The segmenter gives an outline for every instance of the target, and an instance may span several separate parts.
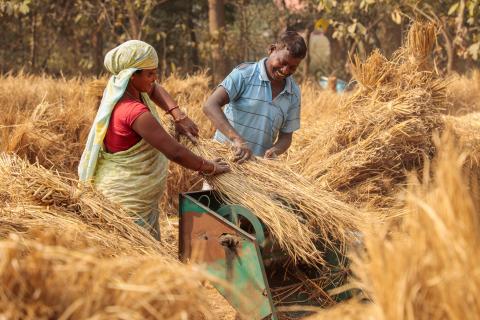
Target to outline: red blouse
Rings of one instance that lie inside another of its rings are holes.
[[[127,150],[143,139],[132,128],[133,123],[139,116],[145,112],[151,112],[145,105],[134,99],[129,97],[123,97],[115,106],[112,112],[106,135],[104,139],[104,144],[108,152],[112,153]]]

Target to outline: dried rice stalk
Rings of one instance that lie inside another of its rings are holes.
[[[161,253],[174,252],[173,244],[160,243],[151,237],[148,232],[134,223],[132,218],[118,206],[114,205],[90,188],[86,187],[81,189],[74,185],[75,181],[69,181],[39,166],[31,165],[14,156],[3,154],[0,158],[0,193],[9,198],[7,202],[10,206],[17,207],[32,205],[47,207],[44,211],[49,212],[51,216],[64,217],[75,217],[91,227],[107,232],[113,237],[122,238],[129,242],[133,248],[140,250],[144,248]]]
[[[436,36],[436,28],[434,24],[430,22],[420,22],[416,21],[411,26],[407,36],[406,49],[409,55],[415,59],[417,64],[422,65],[428,60],[432,53],[435,44]]]
[[[250,161],[242,165],[229,161],[232,172],[218,176],[208,178],[209,183],[218,191],[224,194],[226,203],[241,204],[249,209],[263,221],[279,245],[297,262],[301,261],[312,264],[323,263],[322,254],[315,245],[315,241],[324,241],[333,247],[333,241],[338,240],[342,242],[349,238],[349,232],[356,229],[365,221],[365,217],[354,208],[340,201],[335,194],[313,186],[310,182],[287,168],[284,162],[258,159],[254,161]],[[232,149],[225,145],[214,141],[204,140],[193,148],[194,152],[208,158],[216,158],[233,159]]]
[[[321,312],[313,319],[329,319],[333,318],[350,319],[406,320],[417,319],[477,319],[480,312],[480,226],[478,202],[479,196],[477,186],[470,187],[470,177],[464,171],[465,155],[460,153],[454,146],[454,140],[445,135],[438,144],[438,156],[433,163],[433,179],[429,179],[430,166],[427,162],[423,176],[423,183],[419,183],[416,175],[410,175],[410,187],[404,198],[406,200],[405,213],[401,222],[396,221],[382,225],[372,225],[365,233],[365,251],[354,258],[353,272],[358,278],[357,284],[371,297],[372,303],[361,305],[355,304],[351,310],[349,305]]]
[[[424,158],[432,156],[434,149],[430,138],[433,131],[442,129],[441,115],[446,106],[446,82],[432,73],[419,70],[418,66],[410,62],[405,50],[401,49],[392,61],[388,61],[376,51],[363,65],[357,61],[356,73],[362,86],[359,90],[349,97],[338,111],[338,120],[333,125],[329,124],[329,134],[321,134],[291,160],[291,165],[301,174],[316,181],[320,186],[343,192],[348,201],[368,202],[375,196],[389,196],[396,192],[399,184],[405,181],[405,171],[421,167]],[[410,38],[418,40],[417,45],[423,44],[426,49],[434,39],[426,40],[433,35],[430,26],[423,27],[417,26],[411,30]],[[415,48],[412,41],[409,51]],[[389,199],[384,205],[391,204]],[[383,205],[380,200],[377,205]]]
[[[357,56],[354,57],[354,63],[352,63],[352,73],[354,77],[364,88],[369,90],[373,90],[382,84],[386,79],[390,75],[388,69],[391,68],[389,61],[376,49],[368,58],[364,63],[361,62],[359,57]]]
[[[167,261],[160,255],[141,255],[113,258],[100,258],[91,252],[92,247],[77,251],[59,245],[50,236],[38,237],[36,241],[27,240],[12,233],[7,241],[0,241],[0,317],[11,319],[167,319],[212,319],[205,293],[199,285],[201,280],[207,279],[206,275],[198,269]]]

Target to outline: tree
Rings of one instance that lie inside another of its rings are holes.
[[[225,61],[224,56],[222,50],[224,45],[225,25],[225,11],[224,4],[223,0],[208,0],[209,10],[209,26],[211,51],[212,63],[212,71],[213,79],[214,83],[216,83],[225,77]]]

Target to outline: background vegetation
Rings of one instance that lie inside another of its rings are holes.
[[[77,0],[0,0],[0,29],[4,30],[0,55],[1,72],[24,70],[29,73],[46,73],[70,75],[98,75],[103,72],[103,56],[109,49],[128,39],[141,39],[152,44],[158,50],[162,75],[168,75],[172,73],[189,74],[201,68],[208,68],[214,76],[214,82],[223,78],[230,68],[244,61],[253,61],[265,55],[267,47],[281,30],[290,29],[301,31],[309,40],[311,33],[322,33],[330,42],[330,60],[322,68],[323,76],[333,73],[348,79],[350,75],[348,65],[349,57],[356,53],[365,58],[375,48],[379,48],[384,55],[389,56],[399,47],[403,36],[413,17],[436,22],[440,35],[435,51],[435,65],[441,72],[464,72],[479,63],[480,41],[479,0],[425,0],[421,1],[405,0],[255,0]],[[305,76],[312,72],[308,58],[300,75]]]

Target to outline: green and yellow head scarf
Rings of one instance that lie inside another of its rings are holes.
[[[136,40],[130,40],[109,51],[105,57],[104,64],[107,70],[112,74],[104,91],[100,105],[91,129],[89,133],[86,145],[79,164],[78,171],[80,181],[91,181],[95,173],[96,166],[100,150],[103,148],[103,141],[107,131],[112,111],[114,107],[123,95],[131,77],[134,72],[141,69],[153,69],[158,67],[158,57],[154,48],[150,45],[142,41]]]

